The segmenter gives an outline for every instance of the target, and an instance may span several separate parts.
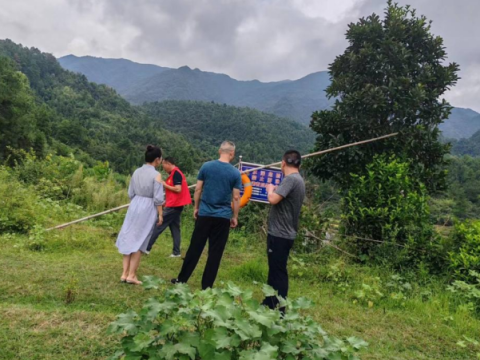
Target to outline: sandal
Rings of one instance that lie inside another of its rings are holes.
[[[121,283],[126,283],[127,282],[126,278],[121,277],[120,280]]]

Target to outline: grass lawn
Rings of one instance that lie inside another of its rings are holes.
[[[44,251],[31,251],[25,244],[31,241],[19,235],[0,236],[0,359],[105,359],[118,349],[119,338],[106,335],[106,328],[116,315],[130,308],[138,310],[147,299],[158,292],[119,283],[121,271],[121,257],[114,246],[116,228],[94,226],[90,224],[76,226],[59,232],[46,234]],[[290,297],[306,296],[317,304],[310,313],[330,334],[337,336],[359,336],[371,345],[360,355],[363,360],[384,359],[401,360],[420,359],[474,359],[476,355],[472,347],[463,348],[455,345],[464,335],[480,339],[480,321],[465,308],[455,303],[453,295],[444,290],[445,286],[434,281],[428,285],[429,296],[420,295],[422,289],[415,290],[414,294],[401,305],[387,300],[372,301],[372,304],[355,303],[352,297],[354,290],[361,287],[362,282],[376,281],[376,277],[385,277],[381,270],[346,264],[346,270],[350,275],[350,288],[345,291],[339,290],[339,283],[323,280],[322,276],[330,264],[316,260],[316,263],[306,262],[301,271],[292,269]],[[239,231],[231,236],[216,283],[218,287],[221,281],[233,281],[245,288],[250,288],[260,297],[260,286],[252,282],[266,279],[266,260],[262,239],[245,239]],[[171,249],[171,240],[168,230],[159,240],[151,255],[142,259],[139,275],[155,275],[168,280],[176,276],[183,260],[167,258]],[[189,283],[193,289],[198,289],[205,260],[204,256]],[[189,239],[192,224],[187,221],[184,227],[184,239]],[[183,252],[187,249],[188,241],[184,241]]]

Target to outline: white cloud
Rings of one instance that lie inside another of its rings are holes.
[[[373,12],[382,13],[387,0],[149,0],[0,0],[0,38],[5,38],[61,56],[69,53],[117,58],[122,57],[137,61],[171,67],[187,65],[209,71],[222,72],[239,79],[259,79],[265,81],[298,78],[312,72],[324,70],[346,47],[345,33],[348,23]],[[408,3],[434,21],[432,31],[444,37],[450,60],[460,63],[462,80],[447,96],[455,106],[466,106],[480,111],[479,95],[480,45],[476,40],[480,37],[480,27],[476,24],[480,9],[480,0],[396,0],[403,4]]]

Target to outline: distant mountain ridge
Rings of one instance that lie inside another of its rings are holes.
[[[248,107],[294,120],[303,124],[309,125],[311,114],[315,111],[329,108],[334,103],[334,99],[328,99],[324,91],[330,82],[329,75],[326,71],[309,74],[301,79],[264,83],[257,80],[241,81],[234,79],[227,75],[207,72],[185,66],[176,69],[136,63],[126,59],[106,59],[87,56],[79,57],[68,55],[57,60],[64,68],[84,75],[91,81],[112,87],[129,102],[137,105],[149,102],[168,100],[187,100],[212,102],[242,107]],[[468,138],[480,129],[480,114],[470,109],[455,108],[447,121],[440,125],[444,137],[454,139]]]
[[[171,69],[149,64],[139,64],[126,59],[115,59],[99,58],[90,56],[78,57],[74,55],[68,55],[57,59],[63,68],[75,72],[85,75],[89,81],[110,86],[116,90],[120,95],[124,95],[125,91],[136,85],[140,81],[145,80],[162,72]]]
[[[456,139],[469,138],[475,134],[476,132],[480,130],[480,114],[470,109],[458,108],[454,108],[448,120],[443,123],[439,127],[442,132],[444,137],[449,138]]]
[[[241,81],[234,79],[227,75],[201,71],[184,66],[177,69],[172,69],[140,64],[123,59],[106,59],[90,57],[78,57],[70,55],[57,59],[65,69],[83,74],[91,81],[113,87],[121,95],[130,102],[137,105],[149,102],[168,100],[188,100],[212,102],[242,107],[249,107],[282,117],[286,117],[308,125],[312,111],[326,108],[333,104],[333,100],[327,99],[324,90],[330,82],[328,72],[319,72],[308,75],[298,80],[273,82],[264,83],[257,80]]]

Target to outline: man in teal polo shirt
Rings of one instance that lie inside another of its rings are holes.
[[[181,270],[177,279],[172,279],[172,283],[186,283],[193,272],[208,240],[209,244],[208,257],[202,279],[202,289],[212,287],[217,275],[223,253],[228,239],[230,227],[235,228],[238,224],[238,217],[240,201],[240,192],[242,185],[240,172],[229,163],[235,158],[235,145],[229,141],[224,141],[219,150],[220,159],[203,164],[199,172],[194,197],[195,206],[194,215],[196,221],[190,244]]]

